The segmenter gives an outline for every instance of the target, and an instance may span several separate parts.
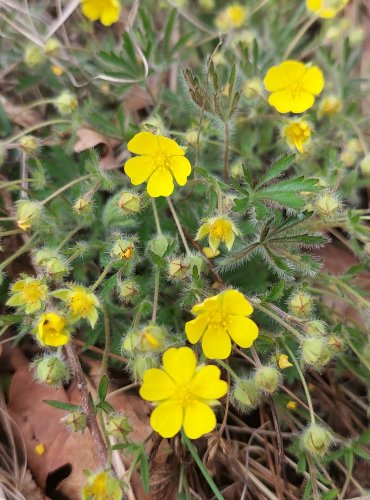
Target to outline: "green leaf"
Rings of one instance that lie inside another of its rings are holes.
[[[81,411],[81,407],[78,405],[63,402],[56,400],[43,400],[44,403],[48,404],[48,405],[65,411],[72,412],[76,411],[79,412]]]
[[[358,444],[356,444],[352,446],[352,448],[353,452],[358,456],[366,460],[370,461],[370,453],[362,446]]]
[[[236,199],[235,199],[233,208],[231,209],[235,212],[243,213],[248,209],[250,205],[250,201],[248,197],[244,197],[246,198]]]
[[[266,300],[272,302],[276,301],[282,297],[285,289],[285,284],[282,280],[272,287],[266,297]]]
[[[114,412],[115,410],[113,406],[106,401],[101,401],[95,406],[98,408],[102,410],[106,413],[108,414]]]
[[[107,394],[109,382],[107,375],[103,375],[99,383],[98,392],[98,394],[100,402],[105,400]]]
[[[172,9],[168,16],[166,25],[165,30],[163,44],[164,55],[167,59],[170,53],[170,46],[171,36],[173,32],[175,20],[176,19],[177,11],[176,9]]]
[[[140,474],[144,489],[145,493],[149,494],[150,488],[150,482],[149,465],[148,456],[144,448],[143,449],[140,458]]]
[[[321,500],[333,500],[337,498],[338,498],[339,492],[339,490],[338,489],[334,489],[323,493],[321,493]]]
[[[278,177],[292,165],[295,160],[295,154],[291,154],[282,157],[275,161],[268,170],[262,177],[259,183],[257,184],[256,189],[257,189],[268,182]]]

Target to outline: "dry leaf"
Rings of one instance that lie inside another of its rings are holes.
[[[34,109],[30,109],[24,106],[17,105],[12,103],[5,97],[0,95],[0,100],[8,117],[10,121],[22,127],[29,127],[38,123],[42,121],[42,116],[38,111]]]
[[[98,148],[99,156],[100,157],[99,164],[102,170],[107,170],[116,168],[122,164],[115,158],[113,148],[119,144],[119,140],[112,139],[100,133],[88,128],[80,128],[77,132],[77,137],[78,139],[74,146],[74,152],[79,153],[91,148]]]

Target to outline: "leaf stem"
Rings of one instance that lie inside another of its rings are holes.
[[[190,255],[190,250],[186,240],[186,238],[180,222],[178,217],[174,206],[170,198],[171,197],[166,197],[167,201],[174,220],[178,230],[180,236],[187,254],[188,255]]]

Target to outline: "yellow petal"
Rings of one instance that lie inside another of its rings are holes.
[[[290,363],[287,355],[285,354],[281,354],[279,357],[278,362],[278,366],[279,364],[280,369],[283,369],[294,366]]]
[[[246,299],[242,293],[236,290],[228,290],[222,293],[222,310],[227,313],[237,315],[248,316],[253,313],[253,308],[249,301]]]
[[[193,320],[189,321],[185,324],[185,329],[186,335],[190,343],[194,344],[198,342],[203,335],[208,324],[209,320],[209,314],[201,314]]]
[[[235,233],[231,230],[227,232],[224,239],[227,249],[230,251],[233,245],[235,238]]]
[[[129,142],[127,146],[128,150],[133,153],[137,154],[146,155],[150,155],[160,152],[159,147],[158,136],[155,135],[149,132],[140,132],[135,135]]]
[[[82,5],[82,11],[83,13],[89,20],[94,21],[98,20],[102,12],[102,10],[100,4],[94,0],[87,0],[85,1],[83,0]]]
[[[305,91],[315,95],[317,95],[321,93],[324,87],[324,79],[322,71],[316,66],[308,68],[301,81],[302,87]]]
[[[177,156],[171,158],[170,168],[174,176],[176,181],[180,186],[184,186],[187,182],[187,178],[191,172],[191,165],[188,159],[184,156]]]
[[[322,7],[322,4],[323,0],[306,0],[306,5],[308,9],[309,10],[314,12],[318,10]]]
[[[268,71],[264,79],[264,84],[267,91],[272,92],[276,92],[284,89],[294,82],[298,80],[302,77],[306,70],[305,65],[299,61],[289,60],[285,61],[279,65],[271,67]]]
[[[177,402],[171,401],[166,402],[162,403],[157,407],[153,411],[150,418],[150,423],[153,429],[164,438],[170,438],[177,434],[180,430],[182,426],[183,422],[183,410],[181,406]]]
[[[208,223],[204,223],[206,224],[202,224],[198,231],[196,236],[195,239],[196,241],[202,239],[209,234],[210,228],[210,224]]]
[[[132,185],[138,185],[146,181],[150,176],[154,170],[154,164],[152,158],[148,156],[139,156],[130,159],[126,162],[124,168],[125,172],[130,178]]]
[[[202,402],[198,401],[194,401],[187,405],[185,409],[184,422],[184,429],[186,436],[192,439],[196,439],[207,433],[211,432],[216,426],[217,421],[214,413],[210,407],[206,404]]]
[[[199,370],[196,374],[191,382],[191,392],[198,398],[209,400],[213,400],[218,399],[222,397],[227,393],[228,387],[227,383],[220,379],[221,371],[217,366],[213,365],[207,365]]]
[[[211,328],[209,327],[206,331],[202,339],[202,348],[204,353],[207,358],[212,359],[224,359],[228,358],[231,352],[231,341],[229,336],[226,331],[226,330],[218,328]]]
[[[180,348],[169,348],[163,355],[163,366],[168,375],[174,380],[176,384],[184,384],[190,381],[194,374],[197,362],[194,352],[188,347],[182,347]]]
[[[160,401],[168,398],[172,396],[175,390],[175,385],[173,381],[165,371],[153,368],[148,370],[144,373],[143,382],[139,392],[141,397],[146,400],[151,401]]]
[[[258,326],[250,319],[243,316],[233,316],[228,326],[228,332],[234,342],[239,346],[243,348],[249,348],[257,337],[258,335]]]
[[[221,242],[221,238],[219,237],[215,237],[211,235],[209,237],[209,245],[214,252],[216,252]]]
[[[147,191],[150,197],[168,196],[171,195],[174,189],[174,185],[172,176],[170,172],[167,168],[157,168],[152,174],[149,179],[147,186]]]
[[[116,5],[111,5],[105,7],[103,12],[100,18],[101,23],[105,26],[110,26],[114,23],[118,21],[120,14],[120,6],[117,7]]]
[[[202,302],[198,304],[194,305],[191,311],[194,314],[199,314],[205,312],[215,312],[220,309],[221,304],[220,301],[220,295],[215,295],[217,296],[210,297],[206,299]]]
[[[291,111],[293,113],[302,113],[312,107],[314,103],[315,99],[313,95],[312,94],[305,91],[301,91],[293,100]]]
[[[158,140],[160,147],[162,153],[165,153],[170,156],[178,156],[178,155],[182,156],[185,154],[183,149],[173,140],[163,136],[158,136]]]
[[[269,104],[275,108],[278,112],[282,113],[286,113],[291,112],[294,101],[293,97],[291,93],[285,90],[281,90],[270,94],[268,100]]]

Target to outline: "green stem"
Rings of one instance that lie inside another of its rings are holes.
[[[267,309],[263,306],[257,301],[255,300],[251,300],[254,306],[268,316],[273,319],[287,330],[289,331],[299,339],[303,338],[299,331],[294,328],[278,316]]]
[[[67,124],[71,123],[70,120],[62,119],[54,119],[56,120],[51,120],[40,123],[37,124],[24,130],[18,134],[10,138],[2,143],[4,145],[16,142],[16,141],[22,137],[31,133],[36,130],[53,125],[60,124]]]
[[[63,248],[66,243],[79,231],[82,229],[82,226],[78,226],[72,230],[62,241],[58,246],[56,250],[59,251]]]
[[[223,178],[226,182],[227,181],[229,174],[228,170],[229,164],[229,150],[230,136],[230,132],[229,125],[227,121],[226,120],[224,125],[225,135],[224,156]]]
[[[284,53],[283,60],[286,60],[297,45],[301,39],[307,31],[317,19],[316,17],[312,16],[303,24],[301,29],[300,29],[295,37],[291,42]]]
[[[187,447],[192,456],[212,491],[218,500],[224,500],[224,498],[220,491],[214,482],[207,469],[204,465],[195,447],[186,435],[182,431],[182,438],[183,442]]]
[[[237,382],[241,379],[237,375],[225,361],[217,359],[216,362],[225,369],[236,382]]]
[[[96,281],[91,287],[91,291],[94,292],[102,282],[107,275],[111,269],[114,263],[113,261],[110,261],[105,268],[99,277]]]
[[[153,213],[155,221],[156,227],[156,228],[158,235],[161,235],[162,233],[160,222],[156,205],[154,198],[151,198],[152,204]]]
[[[71,187],[79,183],[92,177],[94,175],[90,174],[88,174],[73,180],[63,186],[41,202],[42,205],[45,205],[60,194],[67,190]]]
[[[155,323],[157,315],[158,309],[159,292],[160,280],[160,271],[159,266],[156,266],[155,275],[155,284],[154,291],[153,304],[152,319],[152,323]]]
[[[188,245],[186,239],[185,235],[178,217],[174,206],[170,198],[171,197],[166,197],[167,201],[174,220],[178,230],[180,236],[187,254],[188,256],[191,253]]]
[[[109,316],[107,311],[105,307],[103,311],[104,315],[104,326],[105,342],[103,354],[101,364],[100,376],[102,377],[107,374],[108,363],[108,359],[110,351],[110,325]]]

